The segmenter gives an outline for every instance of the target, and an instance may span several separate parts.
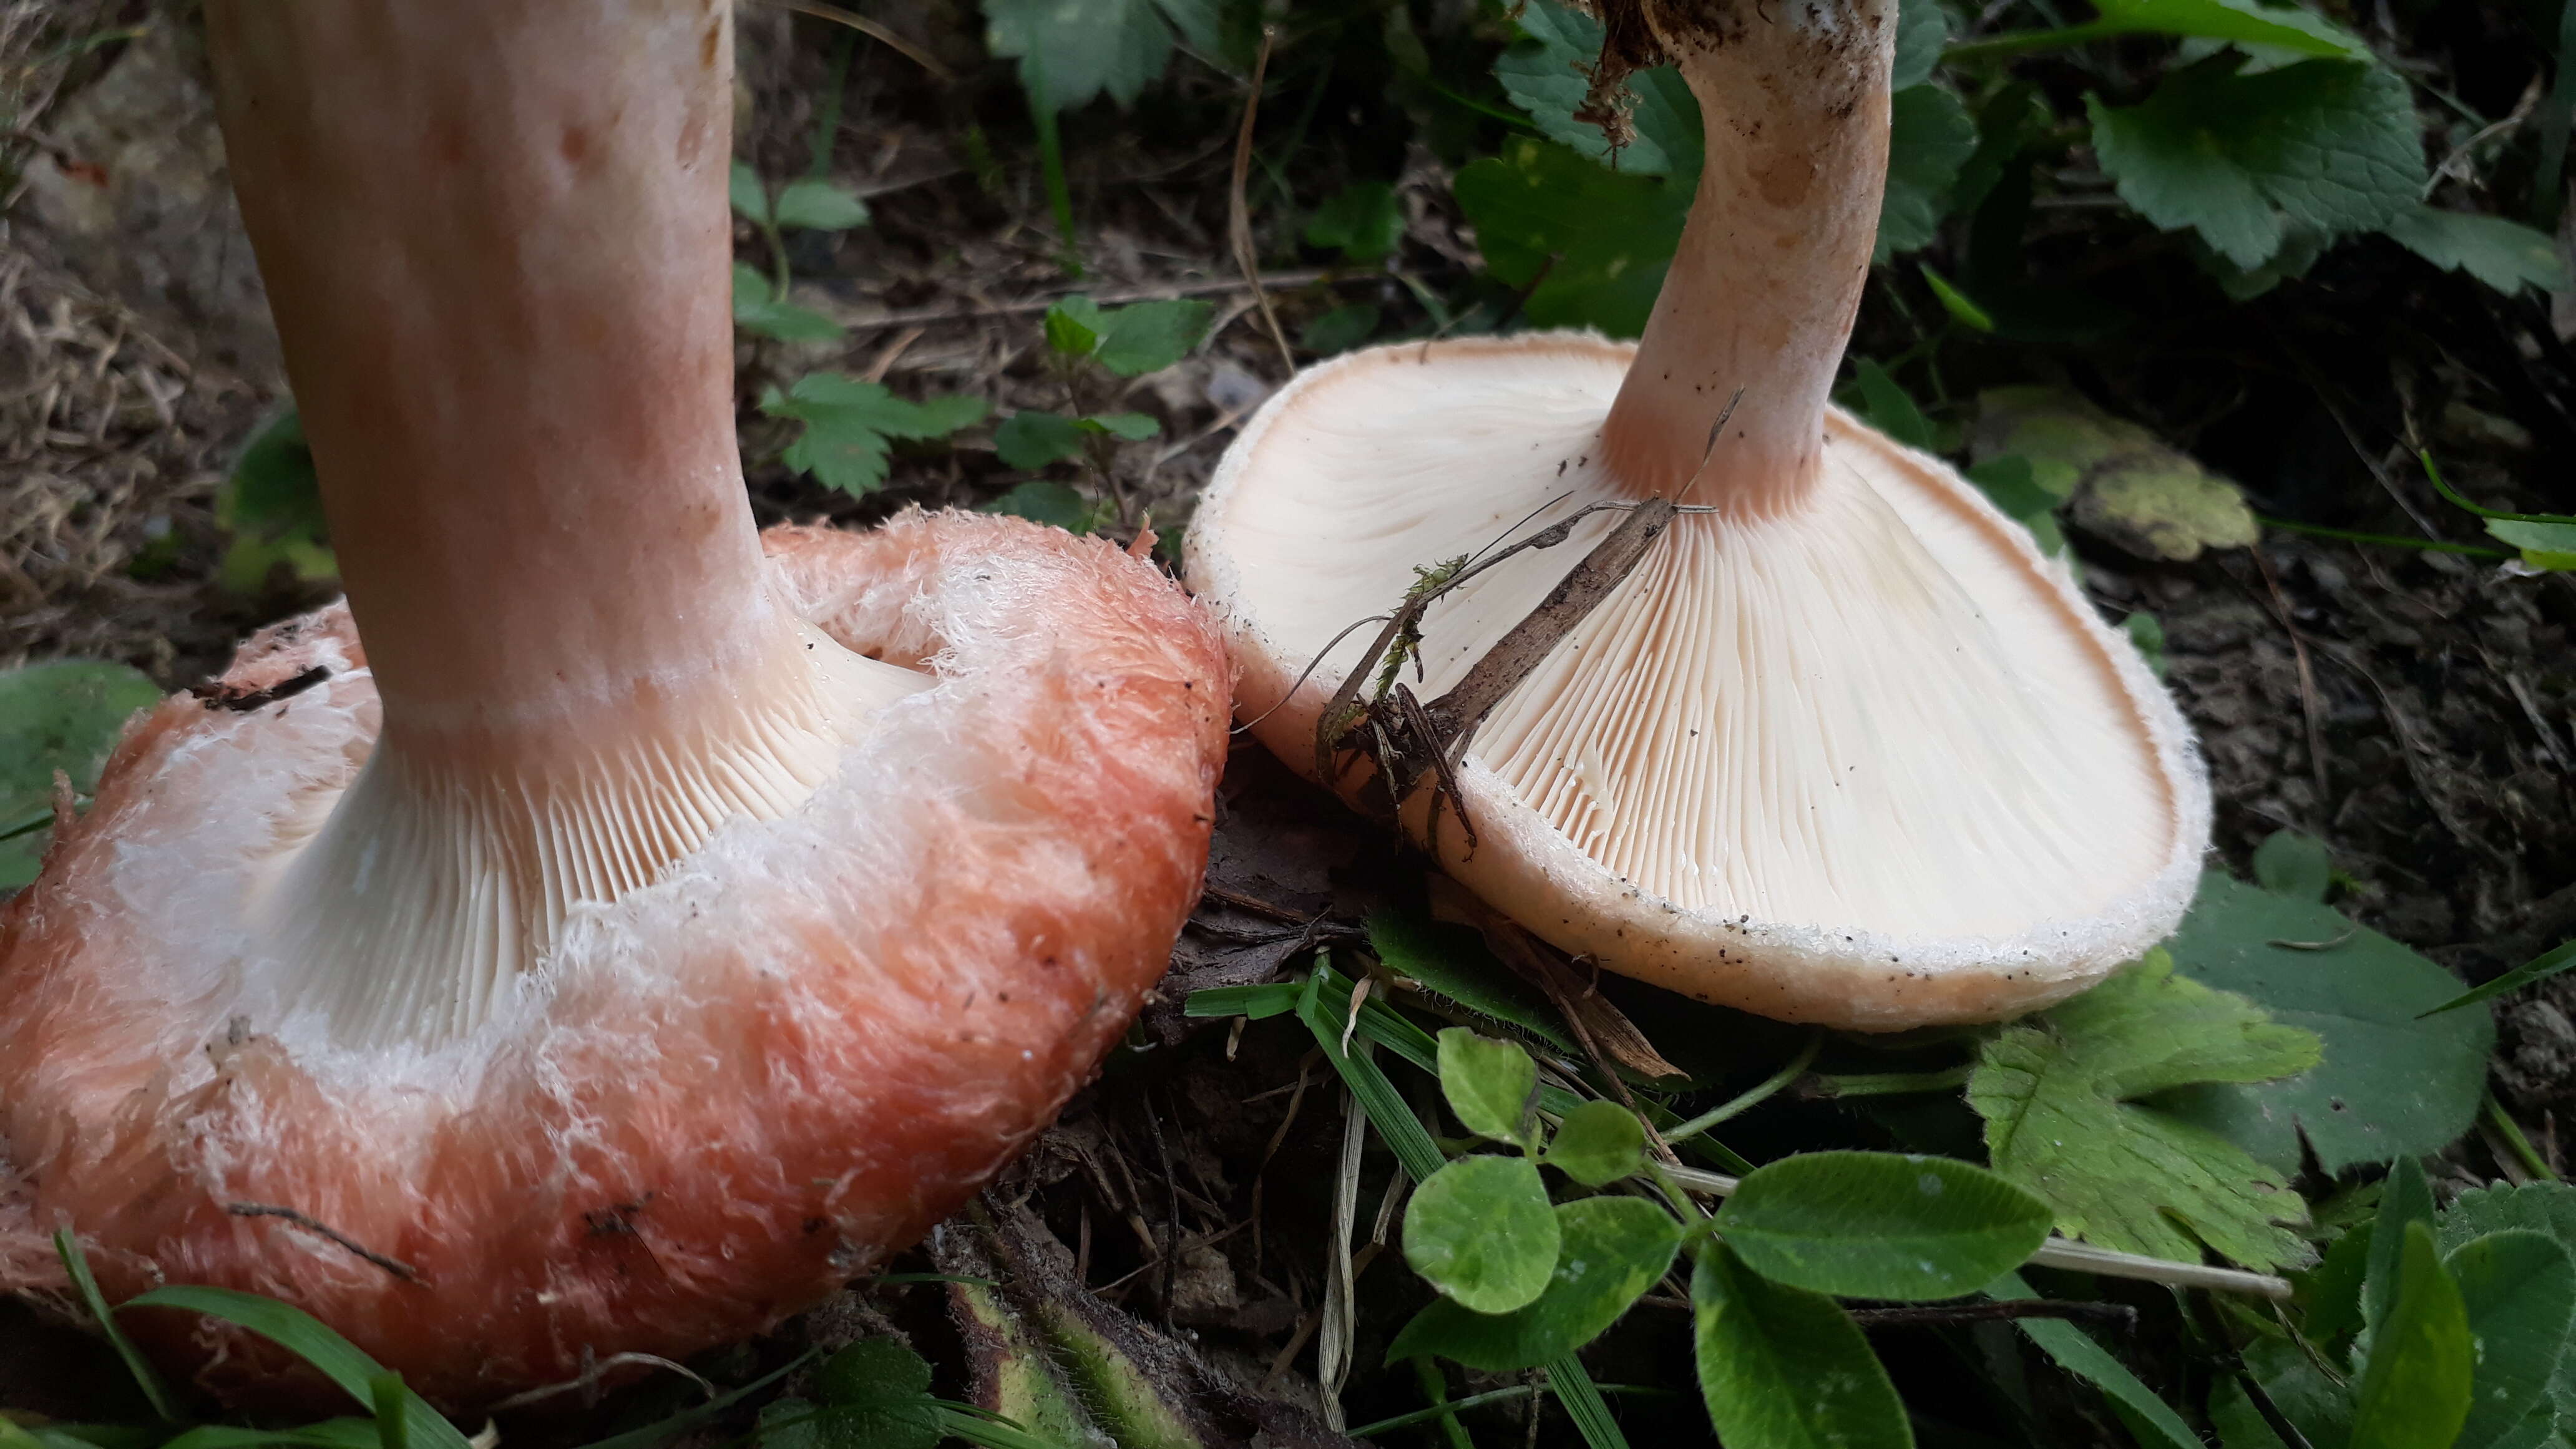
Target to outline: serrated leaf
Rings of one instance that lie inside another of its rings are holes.
[[[1566,1112],[1542,1160],[1584,1186],[1602,1187],[1636,1174],[1645,1168],[1645,1130],[1634,1112],[1614,1102],[1591,1099]]]
[[[1450,1027],[1438,1033],[1437,1063],[1442,1092],[1453,1113],[1468,1131],[1491,1140],[1518,1142],[1535,1100],[1538,1072],[1528,1053],[1516,1044],[1484,1038],[1463,1027]]]
[[[1703,1397],[1720,1439],[1731,1449],[1909,1449],[1914,1440],[1904,1406],[1862,1332],[1845,1311],[1826,1296],[1771,1282],[1746,1267],[1724,1243],[1713,1243],[1700,1256],[1692,1278],[1695,1356]]]
[[[2471,1404],[2474,1355],[2462,1293],[2440,1261],[2429,1224],[2407,1224],[2396,1298],[2385,1323],[2375,1332],[2367,1364],[2357,1384],[2350,1449],[2427,1449],[2455,1444]]]
[[[1408,1264],[1442,1294],[1479,1313],[1506,1313],[1534,1302],[1547,1287],[1558,1258],[1561,1231],[1536,1166],[1526,1158],[1478,1154],[1453,1160],[1419,1185],[1405,1212],[1402,1247]]]
[[[994,432],[995,453],[1006,466],[1032,471],[1081,454],[1086,434],[1077,421],[1051,412],[1024,409],[1003,422]]]
[[[881,485],[886,477],[890,438],[924,440],[941,437],[984,416],[982,399],[951,397],[920,404],[897,398],[882,385],[835,373],[819,372],[805,376],[783,394],[773,387],[765,391],[758,406],[766,414],[798,421],[806,425],[782,457],[789,467],[809,474],[825,485],[860,497]]]
[[[1103,367],[1119,377],[1135,377],[1173,366],[1188,354],[1200,340],[1214,311],[1211,303],[1194,299],[1173,299],[1140,303],[1102,314],[1105,325],[1092,357]]]
[[[1632,140],[1613,157],[1601,127],[1573,117],[1589,90],[1589,70],[1601,55],[1603,32],[1598,20],[1553,0],[1529,0],[1516,17],[1530,43],[1513,47],[1496,60],[1494,73],[1506,92],[1546,136],[1586,158],[1635,177],[1677,177],[1694,185],[1702,164],[1704,135],[1699,108],[1676,70],[1663,66],[1631,74],[1627,83]]]
[[[1079,108],[1105,92],[1122,107],[1131,104],[1165,69],[1173,49],[1173,31],[1155,0],[983,0],[989,53],[1018,61],[1021,84],[1035,105],[1054,112]]]
[[[2512,1433],[2534,1409],[2543,1405],[2576,1317],[2576,1265],[2562,1246],[2545,1233],[2511,1230],[2484,1235],[2447,1253],[2442,1261],[2460,1290],[2475,1351],[2472,1404],[2457,1442],[2460,1449],[2480,1449]]]
[[[31,822],[51,822],[54,772],[64,771],[76,793],[89,793],[129,717],[160,702],[163,692],[143,673],[118,663],[83,661],[57,661],[0,671],[0,830],[14,830]],[[48,832],[41,828],[0,841],[0,888],[24,886],[37,876]]]
[[[1644,1199],[1628,1197],[1595,1197],[1557,1206],[1561,1249],[1547,1288],[1530,1305],[1503,1315],[1475,1313],[1448,1299],[1435,1300],[1404,1326],[1386,1352],[1390,1363],[1429,1352],[1486,1372],[1508,1372],[1537,1366],[1581,1348],[1610,1327],[1670,1266],[1680,1243],[1680,1228],[1667,1211]]]
[[[1961,99],[1939,84],[1923,83],[1896,92],[1891,99],[1890,153],[1874,252],[1875,262],[1923,247],[1935,238],[1960,169],[1978,148],[1977,126]]]
[[[2294,220],[2331,232],[2380,228],[2415,208],[2426,177],[2421,143],[2407,84],[2376,65],[2317,59],[2257,73],[2239,73],[2246,57],[2232,50],[2168,73],[2143,104],[2114,108],[2088,97],[2096,154],[2129,205],[2165,230],[2190,229],[2239,268],[2257,267],[2278,252]]]
[[[770,205],[765,186],[755,170],[744,162],[738,160],[731,163],[729,174],[729,200],[734,211],[757,224],[767,224],[771,219]]]
[[[2252,512],[2233,483],[2213,473],[2142,426],[2108,414],[2073,392],[2043,385],[1994,388],[1980,394],[1978,418],[1970,439],[1978,462],[2012,455],[2029,460],[2035,484],[2070,502],[2075,522],[2141,557],[2186,562],[2209,548],[2250,545],[2260,534]]]
[[[1899,93],[1930,80],[1950,35],[1949,17],[1938,0],[1901,0],[1890,90]]]
[[[1966,1089],[1969,1103],[1986,1120],[1989,1155],[1995,1172],[2050,1203],[2061,1231],[2108,1247],[2170,1259],[2197,1261],[2203,1244],[2240,1263],[2263,1268],[2303,1264],[2310,1249],[2287,1225],[2304,1220],[2304,1202],[2279,1177],[2230,1141],[2141,1100],[2184,1086],[2214,1081],[2257,1082],[2291,1075],[2315,1064],[2320,1048],[2314,1035],[2270,1021],[2254,1004],[2179,976],[2161,949],[2082,995],[1988,1041]]]
[[[2273,894],[2305,902],[2322,903],[2332,883],[2332,863],[2324,842],[2295,830],[2285,829],[2272,832],[2256,849],[2251,862],[2258,884]]]
[[[2414,952],[2322,905],[2289,900],[2214,872],[2204,875],[2197,900],[2167,947],[2183,975],[2261,1003],[2278,1021],[2314,1032],[2325,1044],[2322,1064],[2298,1078],[2261,1085],[2217,1085],[2175,1094],[2161,1103],[2167,1110],[2228,1136],[2278,1171],[2297,1170],[2303,1134],[2325,1172],[2338,1173],[2351,1164],[2438,1152],[2469,1127],[2482,1099],[2494,1029],[2488,1012],[2477,1008],[2417,1019],[2460,993],[2458,979]]]
[[[869,220],[869,209],[857,196],[842,187],[817,178],[802,178],[787,185],[780,193],[775,203],[775,221],[779,227],[834,231],[845,230],[863,225]]]
[[[1976,1291],[2025,1261],[2047,1238],[2054,1220],[2048,1203],[1997,1175],[1949,1158],[1829,1150],[1784,1158],[1749,1173],[1718,1214],[1719,1231],[1747,1266],[1777,1282],[1837,1296],[1918,1301],[1962,1296]]]
[[[1385,966],[1433,993],[1489,1019],[1525,1030],[1567,1052],[1580,1050],[1543,996],[1494,958],[1476,931],[1466,926],[1440,922],[1418,913],[1389,909],[1371,914],[1365,922],[1370,948]]]
[[[1340,251],[1349,260],[1362,263],[1378,261],[1391,253],[1404,234],[1404,216],[1393,187],[1383,181],[1365,180],[1350,183],[1318,207],[1305,226],[1302,236],[1308,244]]]
[[[1453,192],[1477,232],[1478,244],[1495,279],[1515,289],[1536,283],[1523,310],[1535,326],[1592,326],[1618,337],[1640,334],[1677,245],[1696,178],[1614,173],[1562,145],[1515,137],[1494,157],[1473,162],[1459,172]]]
[[[2397,216],[2382,227],[2389,236],[2444,270],[2465,271],[2491,288],[2510,293],[2527,287],[2547,292],[2568,290],[2570,283],[2553,239],[2547,234],[2500,217],[2447,211],[2421,205]]]

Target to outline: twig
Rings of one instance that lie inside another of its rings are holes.
[[[242,1202],[226,1203],[226,1211],[235,1217],[279,1219],[323,1238],[407,1283],[418,1283],[422,1280],[418,1270],[406,1263],[370,1249],[335,1229],[299,1211],[288,1207]]]
[[[1250,80],[1236,144],[1231,173],[1229,205],[1229,231],[1233,254],[1257,307],[1279,351],[1285,372],[1293,375],[1296,370],[1295,358],[1261,284],[1257,252],[1249,220],[1247,185],[1257,118],[1267,66],[1277,34],[1275,26],[1265,26]]]
[[[2293,646],[2311,764],[2316,792],[2316,809],[2321,819],[2330,807],[2327,763],[2324,751],[2321,714],[2311,657],[2305,639],[2296,624],[2275,570],[2259,543],[2249,549],[2270,593],[2278,617]]]
[[[508,1412],[572,1391],[596,1394],[601,1377],[619,1368],[631,1366],[657,1367],[680,1375],[695,1384],[710,1401],[718,1397],[718,1390],[710,1381],[680,1363],[651,1354],[639,1352],[621,1352],[586,1365],[581,1374],[573,1379],[525,1391],[491,1404],[490,1413]]]
[[[2033,1318],[2091,1320],[2124,1330],[2135,1327],[2137,1310],[2122,1304],[2033,1299],[2015,1299],[1945,1305],[1934,1305],[1848,1310],[1853,1320],[1865,1327],[1934,1325]]]
[[[927,329],[921,326],[914,326],[903,331],[889,344],[881,350],[864,375],[864,380],[873,384],[881,384],[904,353],[926,333]]]
[[[754,2],[842,25],[889,47],[913,61],[944,84],[954,84],[958,78],[954,72],[925,50],[876,21],[824,0],[754,0]]]
[[[2272,1299],[2289,1299],[2293,1285],[2277,1276],[2199,1264],[2176,1262],[2107,1249],[2051,1235],[2027,1262],[2034,1265],[2245,1294]],[[1716,1197],[1730,1196],[1740,1184],[1739,1178],[1688,1167],[1667,1167],[1662,1170],[1674,1183],[1693,1193]]]

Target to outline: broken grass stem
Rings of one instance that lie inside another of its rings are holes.
[[[2285,1278],[2241,1270],[2165,1260],[2103,1248],[2051,1235],[2027,1262],[2032,1265],[2285,1300],[2292,1296],[2292,1286]],[[1663,1174],[1692,1193],[1721,1198],[1733,1194],[1741,1179],[1689,1167],[1664,1167]]]

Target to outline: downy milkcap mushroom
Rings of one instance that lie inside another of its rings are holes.
[[[1237,711],[1285,761],[1315,772],[1318,719],[1373,631],[1335,638],[1368,611],[1394,608],[1424,568],[1569,518],[1585,506],[1663,498],[1683,507],[1640,564],[1481,721],[1455,771],[1465,829],[1427,774],[1404,801],[1400,818],[1460,880],[1559,948],[1689,995],[1779,1018],[1871,1030],[2001,1018],[2071,994],[2169,932],[2189,901],[2209,824],[2207,784],[2179,714],[2131,648],[2103,626],[2062,570],[1951,470],[1829,407],[1828,396],[1868,274],[1888,149],[1893,0],[1598,0],[1610,39],[1603,81],[1639,65],[1675,62],[1705,114],[1706,164],[1678,251],[1640,344],[1565,332],[1380,347],[1308,369],[1266,404],[1222,461],[1188,534],[1188,581],[1226,614],[1241,668]],[[1625,516],[1603,510],[1575,524],[1570,542],[1508,558],[1423,613],[1420,700],[1441,697]],[[1385,794],[1363,762],[1332,782],[1351,798]]]
[[[71,1226],[112,1300],[163,1282],[219,1284],[288,1298],[459,1410],[638,1350],[668,1356],[761,1331],[926,1232],[1043,1127],[1131,1019],[1196,894],[1223,747],[1227,668],[1214,626],[1145,560],[1013,519],[912,513],[870,534],[755,529],[734,443],[727,207],[732,43],[724,0],[211,0],[206,10],[229,154],[320,473],[348,602],[259,634],[206,699],[178,695],[130,727],[83,818],[64,822],[39,880],[0,914],[0,1290],[61,1285],[49,1235]],[[282,1362],[258,1341],[163,1311],[124,1324],[245,1390]]]

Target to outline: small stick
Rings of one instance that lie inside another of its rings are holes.
[[[1232,164],[1229,206],[1229,231],[1233,255],[1289,375],[1297,371],[1294,355],[1261,284],[1258,254],[1249,222],[1247,188],[1257,118],[1267,66],[1277,34],[1274,26],[1265,26],[1249,85]]]
[[[322,1237],[404,1282],[417,1283],[422,1281],[420,1274],[411,1265],[370,1249],[344,1234],[301,1212],[288,1207],[242,1202],[226,1203],[226,1210],[230,1215],[247,1218],[276,1218]]]

